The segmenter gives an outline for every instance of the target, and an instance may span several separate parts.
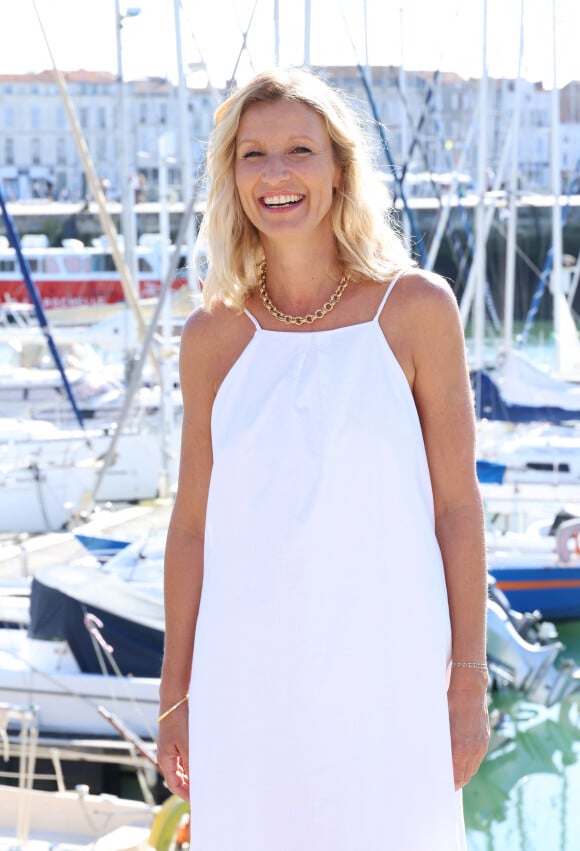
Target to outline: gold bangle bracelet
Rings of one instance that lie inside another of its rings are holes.
[[[174,704],[160,715],[157,720],[157,723],[159,723],[166,718],[187,701],[189,697],[189,694],[186,694]]]

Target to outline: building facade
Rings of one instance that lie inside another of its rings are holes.
[[[86,176],[60,92],[51,71],[37,74],[0,75],[0,181],[8,198],[15,200],[42,198],[81,200],[88,196]],[[179,157],[176,149],[180,117],[175,87],[167,80],[153,79],[124,83],[124,93],[127,158],[137,200],[156,200],[159,175],[159,141],[162,135],[173,136],[176,156],[171,159],[168,170],[170,193],[176,200],[181,198]],[[121,102],[119,84],[114,74],[80,71],[65,73],[67,89],[96,173],[107,196],[113,200],[120,200],[122,184],[119,129]],[[209,90],[190,90],[185,118],[195,171],[203,163],[204,145],[210,132],[216,96]]]
[[[460,174],[459,184],[474,185],[477,167],[479,80],[465,80],[451,73],[403,72],[398,67],[372,67],[368,74],[368,87],[355,66],[335,66],[315,69],[332,83],[348,92],[356,109],[379,119],[386,128],[387,156],[378,133],[376,139],[378,159],[388,178],[393,169],[404,170],[408,195],[433,195],[448,182],[453,172]],[[213,112],[225,93],[207,89],[188,89],[185,111],[175,88],[168,80],[152,78],[124,83],[123,99],[116,76],[108,73],[80,71],[65,73],[68,91],[97,174],[108,197],[115,200],[121,198],[120,103],[125,102],[125,143],[131,179],[137,200],[158,200],[160,136],[172,137],[175,155],[167,165],[170,199],[183,201],[179,137],[190,139],[189,156],[195,176],[203,170],[204,150],[213,122]],[[51,71],[36,74],[0,75],[0,180],[7,198],[17,200],[44,198],[82,200],[88,196],[86,177],[61,96]],[[548,192],[551,186],[551,92],[534,83],[522,81],[521,114],[518,131],[518,184],[522,192]],[[515,107],[516,81],[489,79],[487,108],[487,186],[501,188],[507,181],[511,157],[507,144]],[[577,191],[580,163],[580,83],[574,81],[560,91],[560,170],[563,189]]]

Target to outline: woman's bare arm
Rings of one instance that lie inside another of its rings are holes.
[[[184,327],[180,351],[180,378],[183,402],[182,440],[178,487],[167,536],[164,579],[165,625],[165,648],[160,690],[160,714],[172,706],[187,693],[190,679],[195,630],[200,601],[203,575],[203,545],[207,499],[212,463],[210,420],[214,395],[210,324],[201,311],[188,319]],[[170,790],[186,800],[188,795],[188,706],[184,703],[160,722],[157,753],[160,769]]]
[[[407,284],[405,311],[406,338],[412,340],[407,368],[423,431],[434,495],[435,528],[444,563],[452,632],[452,658],[456,661],[486,662],[486,616],[487,582],[483,510],[476,474],[474,410],[467,366],[463,333],[455,297],[446,283],[440,277],[417,274]],[[455,779],[457,789],[468,782],[485,755],[489,736],[487,709],[486,678],[478,669],[452,668],[450,685],[448,693]]]

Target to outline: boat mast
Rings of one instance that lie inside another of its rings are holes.
[[[127,264],[137,299],[139,295],[139,287],[136,252],[136,236],[137,228],[135,212],[135,203],[134,178],[130,173],[127,143],[127,106],[125,94],[125,84],[123,76],[122,53],[122,30],[124,18],[138,15],[140,10],[136,8],[129,9],[125,15],[121,14],[120,5],[120,0],[115,0],[115,7],[118,107],[119,112],[118,125],[118,139],[121,176],[121,198],[122,208],[121,213],[125,260]]]
[[[77,404],[63,364],[48,323],[39,292],[33,280],[29,263],[23,253],[19,234],[14,221],[8,210],[1,185],[0,186],[0,206],[11,246],[15,252],[29,297],[34,307],[38,322],[47,344],[50,353],[61,376],[66,393],[76,418],[81,428],[85,428],[83,418]]]
[[[551,180],[553,197],[552,212],[552,269],[551,284],[553,300],[554,330],[556,349],[556,371],[560,373],[562,366],[562,359],[560,333],[561,329],[561,306],[560,302],[562,287],[563,248],[562,239],[561,183],[560,164],[560,132],[559,91],[557,85],[557,31],[556,0],[552,0],[552,16],[553,80],[551,99]]]
[[[307,68],[310,64],[310,47],[311,13],[311,0],[305,0],[304,15],[304,54],[303,63]]]
[[[408,129],[406,109],[405,110],[406,98],[406,77],[404,63],[404,8],[402,3],[400,9],[400,55],[399,78],[400,106],[400,111],[401,133],[400,137],[401,145],[401,150],[404,156],[408,155],[409,149],[407,128]],[[402,223],[404,240],[406,248],[410,251],[411,241],[411,235],[408,217],[403,217]],[[365,1],[365,38],[366,60],[366,69],[368,74],[368,27],[366,17],[366,0]]]
[[[185,79],[181,30],[181,0],[174,0],[174,12],[176,55],[178,78],[178,104],[179,124],[178,128],[180,157],[182,192],[184,208],[189,197],[194,191],[193,167],[188,122],[187,88]],[[193,227],[188,229],[186,240],[186,268],[188,284],[190,292],[198,290],[197,277],[193,260],[195,243],[195,218],[193,218]],[[162,270],[162,280],[166,271]]]
[[[163,499],[169,497],[171,484],[171,461],[174,426],[174,411],[172,401],[172,383],[170,345],[172,321],[171,314],[171,301],[166,295],[163,300],[162,319],[162,332],[164,351],[160,351],[161,423],[162,449],[163,463],[158,492]],[[159,214],[160,232],[160,264],[162,280],[166,280],[169,270],[169,250],[170,236],[168,200],[168,172],[170,139],[169,134],[165,133],[160,136],[158,144],[159,162],[159,190],[160,210]]]
[[[487,0],[483,0],[483,36],[482,69],[479,91],[479,129],[477,167],[478,202],[475,211],[475,229],[476,237],[473,263],[475,278],[475,291],[473,309],[474,369],[482,369],[484,365],[485,298],[486,252],[485,212],[487,154],[487,108],[488,86],[487,49]]]
[[[39,12],[35,0],[33,0],[33,5],[38,21],[52,64],[55,81],[58,87],[88,183],[96,203],[100,222],[104,232],[108,238],[113,259],[121,280],[124,296],[135,318],[141,337],[145,332],[145,323],[139,302],[136,296],[133,280],[125,259],[119,248],[116,228],[108,211],[105,197],[100,183],[84,136],[67,89],[66,81],[63,73],[58,68]],[[151,357],[156,370],[159,366],[152,352]]]
[[[274,0],[274,63],[277,68],[280,63],[280,17],[279,0]]]
[[[359,61],[358,66],[359,74],[370,106],[373,117],[389,167],[394,179],[397,192],[401,202],[404,214],[407,216],[414,249],[418,256],[422,267],[425,263],[426,255],[423,239],[417,227],[413,211],[407,200],[402,172],[395,164],[384,125],[381,121],[376,102],[369,80],[364,68]]]
[[[518,213],[517,202],[519,162],[519,133],[521,106],[522,82],[522,69],[524,42],[524,0],[520,0],[520,22],[518,68],[515,93],[514,116],[514,130],[512,139],[511,166],[509,185],[509,214],[507,226],[506,245],[506,260],[504,302],[504,352],[508,352],[512,348],[515,281],[517,218]]]
[[[121,435],[132,405],[134,397],[140,385],[143,368],[148,356],[152,356],[151,350],[163,312],[165,302],[176,274],[179,261],[179,250],[184,241],[191,218],[194,214],[194,193],[190,198],[181,220],[177,237],[173,249],[167,273],[162,283],[158,299],[144,338],[140,355],[135,359],[126,391],[122,409],[119,415],[117,426],[114,431],[98,472],[96,481],[90,498],[94,501],[106,472],[109,466],[114,462],[116,446]],[[158,370],[161,377],[161,366]]]
[[[363,0],[363,9],[364,31],[364,44],[365,66],[366,73],[369,74],[369,69],[370,65],[369,60],[368,27],[368,15],[367,0]],[[401,21],[402,19],[403,10],[401,5]],[[402,58],[401,60],[401,66],[402,64]]]

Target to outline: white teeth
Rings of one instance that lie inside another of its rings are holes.
[[[296,203],[301,200],[303,196],[299,195],[280,195],[278,196],[274,196],[264,197],[263,201],[266,206],[282,206],[290,204]]]

